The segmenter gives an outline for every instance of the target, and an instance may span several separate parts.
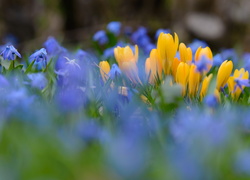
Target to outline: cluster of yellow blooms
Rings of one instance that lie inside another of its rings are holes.
[[[152,49],[149,56],[145,62],[145,72],[148,77],[149,83],[153,85],[156,82],[157,78],[161,80],[166,76],[170,75],[174,78],[172,83],[179,83],[182,87],[182,96],[199,97],[201,101],[206,94],[213,75],[212,73],[208,74],[213,64],[213,55],[211,49],[208,47],[205,48],[199,47],[193,55],[191,48],[186,46],[184,43],[179,43],[178,35],[175,32],[174,37],[171,34],[161,33],[158,38],[156,49]],[[238,87],[236,81],[238,79],[249,79],[249,72],[243,68],[239,70],[235,70],[232,76],[231,76],[233,69],[233,65],[232,61],[225,60],[219,67],[216,79],[216,86],[214,93],[218,100],[220,100],[220,93],[221,89],[228,85],[229,92],[233,99],[237,100],[245,86]],[[123,48],[118,46],[118,47],[114,49],[114,55],[120,69],[133,83],[141,83],[138,73],[137,60],[138,62],[138,46],[135,44],[135,52],[128,46]],[[110,66],[107,61],[103,61],[99,64],[101,76],[105,82],[108,78],[108,74],[110,70]],[[203,60],[205,58],[205,68],[201,71],[198,70],[197,64]],[[176,57],[177,52],[179,52],[179,58]]]

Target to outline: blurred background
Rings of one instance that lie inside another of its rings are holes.
[[[131,26],[134,30],[140,26],[144,26],[148,28],[149,35],[153,38],[156,30],[160,28],[166,28],[178,33],[179,37],[182,42],[189,43],[192,39],[197,38],[206,41],[214,51],[224,48],[238,47],[244,51],[250,51],[250,1],[248,0],[125,0],[127,1],[119,0],[0,0],[0,36],[1,44],[11,41],[20,49],[36,49],[46,40],[48,36],[54,36],[68,46],[73,45],[83,48],[90,47],[91,39],[94,33],[99,30],[105,28],[106,24],[111,21],[120,21],[124,27]]]

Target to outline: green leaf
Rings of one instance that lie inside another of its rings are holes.
[[[23,64],[20,64],[16,66],[15,69],[20,69],[20,70],[23,68]]]
[[[9,71],[15,69],[15,61],[13,59],[10,64],[8,69]]]
[[[49,68],[52,63],[52,58],[49,63],[47,65],[43,70],[43,72],[46,72],[48,68]]]
[[[31,65],[30,63],[25,72],[25,74],[26,74],[30,72],[31,72],[33,65],[35,62],[35,61],[34,59],[31,63]]]
[[[2,67],[2,73],[5,74],[7,73],[5,72],[7,72],[5,67],[3,65]]]

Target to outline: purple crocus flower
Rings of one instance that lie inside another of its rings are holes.
[[[15,60],[16,58],[17,55],[20,59],[21,57],[20,53],[15,48],[15,47],[11,45],[7,45],[0,54],[3,58],[5,60]]]

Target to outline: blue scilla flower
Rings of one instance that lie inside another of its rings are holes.
[[[108,43],[108,38],[105,31],[103,30],[99,30],[101,31],[98,31],[94,34],[93,39],[93,40],[98,42],[100,44],[98,45],[103,45],[107,43]]]
[[[109,73],[108,72],[108,77],[109,75],[110,79],[112,79],[112,80],[121,75],[121,71],[119,67],[118,68],[117,64],[113,64]]]
[[[180,53],[181,52],[177,51],[175,57],[179,59],[180,59]]]
[[[208,70],[208,65],[213,63],[205,56],[202,56],[200,60],[196,62],[197,69],[196,70],[201,73],[202,73]]]
[[[85,51],[81,49],[77,50],[77,52],[75,53],[75,57],[80,60],[84,60],[85,58],[89,56],[89,54]]]
[[[231,142],[230,140],[231,130],[230,128],[233,124],[234,117],[232,113],[227,113],[227,119],[222,119],[224,118],[222,114],[217,116],[209,114],[212,111],[207,111],[204,109],[193,107],[191,109],[183,108],[178,110],[175,121],[170,124],[170,131],[173,137],[175,142],[180,145],[186,147],[191,150],[192,148],[195,152],[198,146],[201,148],[197,151],[202,151],[202,153],[196,155],[199,156],[206,156],[209,151],[216,150],[219,146],[222,147],[226,144]]]
[[[219,67],[222,63],[223,62],[223,58],[222,58],[221,54],[216,54],[213,59],[213,66]]]
[[[31,61],[35,60],[37,63],[42,62],[42,65],[43,63],[46,67],[47,63],[47,52],[45,48],[40,48],[42,49],[38,50],[32,54],[29,58],[30,62]]]
[[[14,115],[19,113],[23,111],[27,112],[27,110],[30,110],[31,106],[34,102],[35,97],[29,94],[25,88],[22,88],[18,89],[13,89],[8,92],[5,97],[7,105],[6,108],[8,109],[6,110],[9,115]]]
[[[29,74],[27,75],[30,80],[31,80],[30,85],[35,88],[41,89],[41,90],[45,88],[47,85],[47,80],[44,74],[42,73],[31,73],[33,74]]]
[[[116,47],[111,47],[106,49],[105,49],[103,53],[104,60],[105,59],[115,56],[114,55],[114,48]]]
[[[232,63],[237,63],[238,59],[238,56],[235,50],[236,49],[224,49],[223,51],[222,49],[221,55],[223,60],[230,60],[234,62]]]
[[[53,37],[49,37],[44,43],[43,45],[50,56],[51,55],[55,55],[64,50],[60,45],[57,40]]]
[[[142,47],[146,45],[146,44],[150,42],[150,39],[147,35],[147,29],[144,27],[139,27],[132,35],[131,37],[133,42],[136,44],[137,44]]]
[[[65,112],[71,111],[75,111],[79,110],[79,108],[83,107],[86,102],[86,96],[84,92],[79,88],[73,87],[74,88],[67,86],[69,87],[63,88],[59,88],[59,89],[55,96],[55,99],[59,108]]]
[[[142,26],[138,28],[137,31],[134,32],[133,35],[135,37],[147,35],[147,31],[148,32],[146,28]]]
[[[152,43],[149,43],[149,45],[148,43],[144,49],[145,53],[149,55],[151,51],[151,50],[156,48],[156,45]]]
[[[205,41],[197,40],[199,39],[194,39],[193,42],[188,45],[191,49],[194,54],[199,47],[200,47],[204,48],[208,46],[208,45]]]
[[[103,53],[103,58],[106,59],[107,59],[114,56],[114,48],[116,48],[118,46],[123,47],[127,45],[128,44],[126,44],[122,41],[121,41],[117,42],[117,44],[115,46],[105,49]]]
[[[56,63],[56,67],[55,72],[58,76],[58,85],[64,87],[70,87],[68,86],[75,87],[81,86],[85,83],[86,77],[86,64],[84,67],[84,63],[79,62],[79,60],[77,59],[71,59],[72,55],[68,54],[69,55],[64,54],[60,55]]]
[[[133,42],[134,43],[138,45],[138,46],[142,48],[145,54],[149,54],[149,49],[153,48],[152,47],[152,45],[151,40],[147,33],[147,29],[144,27],[140,27],[132,34],[131,38]]]
[[[120,34],[121,27],[121,23],[117,21],[112,21],[114,22],[110,22],[107,26],[107,30],[112,33],[116,35],[116,36]]]
[[[21,57],[20,53],[15,48],[15,47],[11,45],[6,45],[8,46],[5,46],[0,54],[3,58],[5,60],[15,60],[16,58],[17,55],[20,59]]]
[[[213,108],[217,107],[219,102],[218,101],[218,100],[215,95],[211,94],[209,95],[207,95],[204,99],[204,103],[209,107]]]
[[[242,91],[244,86],[246,87],[250,87],[250,84],[249,79],[243,79],[242,76],[242,74],[239,78],[235,78],[234,80],[236,84],[234,89],[234,93],[236,90],[238,86]]]
[[[155,39],[158,39],[158,35],[159,36],[161,32],[166,33],[166,34],[172,32],[168,29],[158,29],[155,34]]]

